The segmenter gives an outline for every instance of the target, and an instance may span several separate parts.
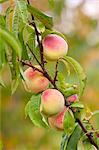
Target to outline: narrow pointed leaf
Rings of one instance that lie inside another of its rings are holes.
[[[61,144],[60,149],[61,150],[65,150],[66,148],[66,147],[68,140],[68,136],[64,133],[62,136]]]
[[[79,99],[83,93],[86,83],[86,76],[81,66],[77,61],[72,58],[68,56],[63,57],[65,58],[61,58],[66,61],[73,67],[75,71],[78,76],[79,82]]]
[[[2,28],[0,28],[0,34],[3,39],[10,45],[8,46],[12,46],[11,47],[16,53],[19,57],[20,60],[21,57],[21,52],[22,50],[20,42],[17,40],[19,39],[17,39],[8,31]]]
[[[23,35],[23,28],[19,33],[19,39],[21,43],[22,47],[22,59],[25,60],[29,60],[28,53],[24,42]]]
[[[46,27],[47,28],[52,28],[53,24],[52,17],[49,16],[45,14],[36,8],[32,7],[34,6],[28,5],[27,4],[28,10],[35,18],[36,18],[43,23]]]
[[[19,84],[19,78],[17,78],[13,80],[11,86],[11,94],[13,95],[15,92]]]
[[[4,16],[0,14],[0,25],[1,27],[5,27],[5,16]]]
[[[7,61],[5,48],[5,44],[2,38],[0,36],[0,71],[6,63]]]
[[[19,10],[19,14],[24,23],[27,23],[28,21],[28,17],[27,4],[25,0],[16,0],[17,6]]]
[[[77,150],[77,146],[78,142],[82,135],[82,131],[83,132],[81,128],[77,125],[74,130],[70,137],[69,138],[67,145],[66,150]]]
[[[12,22],[12,31],[15,35],[17,37],[18,36],[19,24],[18,25],[19,21],[18,10],[16,6],[14,9],[14,10]]]
[[[78,108],[84,108],[84,105],[80,102],[73,102],[75,103],[71,104],[71,107]]]

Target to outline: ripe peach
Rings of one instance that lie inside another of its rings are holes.
[[[52,128],[63,130],[63,122],[66,110],[67,110],[65,106],[64,108],[65,109],[56,116],[53,116],[48,118],[49,124]]]
[[[42,42],[43,46],[44,52],[45,57],[49,60],[57,60],[58,58],[63,56],[67,54],[68,48],[67,42],[61,37],[57,35],[53,34],[50,34],[48,35],[44,38]]]
[[[76,101],[78,101],[78,97],[76,93],[75,95],[69,96],[66,100],[68,101],[66,102],[72,103]]]
[[[39,75],[42,75],[42,73],[36,70],[32,70],[34,69],[30,67],[26,69],[24,73],[24,74],[27,78],[31,79]],[[38,65],[33,66],[37,68],[40,70],[42,70],[40,66]]]
[[[25,82],[24,83],[25,88],[27,91],[35,93],[35,94],[43,91],[47,89],[49,84],[49,83],[48,79],[43,76],[43,74],[36,70],[33,70],[30,66],[29,68],[25,70],[24,75]],[[41,69],[40,66],[36,66],[38,65],[34,66],[37,67],[39,69]]]
[[[40,109],[41,107],[41,112],[42,112],[47,115],[49,116],[54,115],[60,112],[64,109],[64,98],[62,94],[62,93],[55,89],[48,89],[44,91],[41,97],[41,105]]]

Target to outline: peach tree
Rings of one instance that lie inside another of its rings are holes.
[[[52,17],[47,15],[30,5],[29,0],[15,0],[15,7],[8,7],[6,11],[2,14],[0,14],[0,73],[2,75],[2,70],[5,65],[8,64],[11,72],[12,80],[11,91],[12,89],[12,94],[15,92],[19,84],[20,80],[22,80],[25,90],[32,93],[30,100],[26,105],[25,110],[25,115],[28,116],[35,126],[44,128],[48,129],[52,128],[58,131],[63,132],[60,149],[63,150],[86,150],[90,149],[92,150],[99,149],[99,135],[98,131],[94,129],[90,122],[90,120],[94,115],[99,113],[98,111],[93,112],[90,116],[86,116],[86,110],[83,103],[81,101],[81,97],[83,93],[86,83],[86,76],[80,64],[76,60],[71,57],[67,55],[69,49],[68,46],[68,42],[63,34],[53,29],[53,21]],[[75,85],[73,82],[69,82],[68,77],[72,76],[72,71],[75,71],[78,81],[75,82]],[[8,23],[8,16],[12,11],[12,16],[10,21]],[[1,81],[2,76],[0,75],[0,85],[4,86],[2,79]],[[6,1],[2,0],[0,2],[1,3]]]

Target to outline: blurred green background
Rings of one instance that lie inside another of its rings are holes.
[[[56,0],[54,5],[52,0],[50,6],[47,0],[43,0],[33,1],[31,0],[31,2],[34,6],[47,13],[54,17],[54,28],[59,31],[66,35],[67,40],[69,45],[69,51],[68,55],[71,56],[81,63],[86,73],[87,77],[87,84],[82,100],[88,107],[88,111],[93,111],[99,109],[99,1],[97,0]],[[3,143],[3,150],[59,150],[60,143],[62,132],[58,132],[53,130],[47,130],[34,127],[29,118],[25,119],[24,110],[26,104],[31,96],[31,94],[27,93],[24,89],[21,82],[16,92],[12,97],[11,95],[10,84],[11,80],[9,71],[7,66],[6,66],[3,73],[3,77],[5,81],[6,87],[0,89],[0,130],[1,128],[0,135],[1,140],[4,142],[0,144],[1,146]],[[12,0],[0,6],[0,11],[4,11],[9,5],[14,5]]]

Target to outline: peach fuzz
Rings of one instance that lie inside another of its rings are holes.
[[[42,75],[42,73],[36,70],[32,70],[34,69],[30,67],[26,69],[24,73],[25,77],[29,79],[32,79],[39,75]],[[33,66],[37,68],[41,70],[42,70],[40,66],[38,65]]]
[[[62,93],[55,89],[49,89],[45,90],[42,94],[41,99],[41,107],[40,108],[42,113],[47,114],[45,115],[51,116],[56,114],[60,112],[64,109],[64,101],[65,103],[64,98],[62,94]]]
[[[63,56],[67,54],[68,48],[67,42],[61,37],[55,34],[50,34],[48,35],[44,38],[42,42],[43,46],[44,52],[45,57],[49,60],[57,60],[58,58]]]
[[[65,113],[67,109],[68,108],[64,107],[64,110],[58,114],[59,115],[53,116],[48,118],[49,125],[53,128],[63,130],[63,124]]]
[[[25,81],[23,82],[26,90],[29,92],[32,92],[36,94],[45,90],[48,88],[49,83],[48,79],[43,76],[43,74],[36,70],[33,70],[30,66],[29,68],[25,70],[24,75],[24,77]],[[40,66],[34,66],[37,67],[39,69],[41,69]]]

